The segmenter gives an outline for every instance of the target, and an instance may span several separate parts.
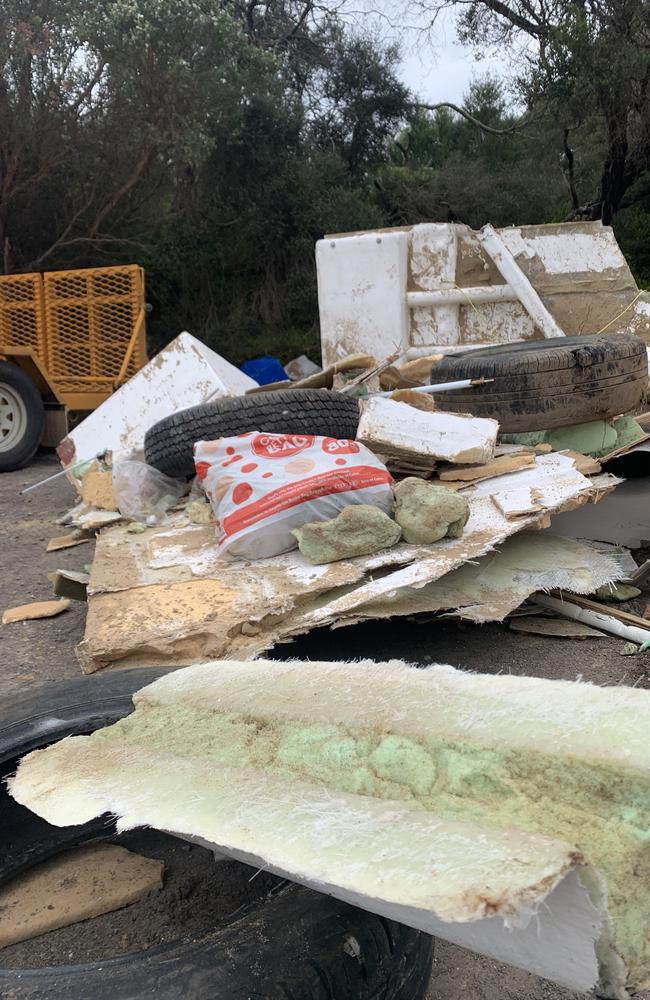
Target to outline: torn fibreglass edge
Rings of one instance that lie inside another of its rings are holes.
[[[371,618],[382,618],[426,612],[447,611],[454,616],[477,622],[501,621],[537,591],[565,590],[578,594],[592,594],[600,587],[624,578],[637,568],[628,550],[610,546],[604,547],[554,535],[549,531],[542,532],[526,530],[509,538],[495,550],[418,589],[411,587],[402,588],[358,608],[348,616],[339,618],[337,625],[347,625]]]
[[[507,518],[492,501],[493,484],[490,480],[478,483],[464,493],[470,505],[470,518],[460,539],[446,539],[429,546],[400,545],[371,556],[320,566],[310,566],[298,552],[255,562],[230,562],[219,559],[211,527],[176,523],[134,537],[124,528],[111,529],[99,539],[88,592],[89,602],[85,636],[78,652],[85,673],[114,665],[181,665],[206,659],[256,655],[281,640],[319,626],[335,623],[371,602],[379,601],[400,588],[419,588],[481,556],[520,530],[538,525],[550,513],[600,498],[620,481],[611,476],[583,477],[569,457],[556,453],[536,457],[536,466],[498,478],[500,493],[534,487],[539,497],[540,510],[516,519]]]
[[[171,832],[547,978],[569,988],[621,1000],[650,980],[650,857],[649,692],[641,689],[464,673],[444,665],[419,670],[400,663],[219,662],[170,673],[135,695],[135,713],[92,736],[73,737],[24,758],[9,788],[15,798],[54,825],[80,824],[106,812],[117,816],[119,829],[149,826]]]

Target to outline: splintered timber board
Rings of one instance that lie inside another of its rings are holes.
[[[650,980],[650,852],[649,691],[507,676],[480,676],[437,665],[423,671],[401,663],[256,662],[220,661],[170,673],[134,695],[135,713],[89,737],[73,737],[24,758],[9,786],[12,796],[54,825],[81,823],[110,810],[123,830],[143,825],[166,830],[545,977],[567,987],[621,1000]]]

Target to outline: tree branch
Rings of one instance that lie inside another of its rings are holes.
[[[569,133],[569,129],[565,127],[563,141],[563,160],[562,171],[568,186],[572,201],[573,211],[578,212],[580,208],[578,194],[575,186],[574,169],[574,154],[572,149],[568,142]]]
[[[512,25],[535,37],[541,37],[544,33],[541,27],[518,13],[500,0],[479,0],[483,5],[491,10],[495,13],[509,20]]]
[[[125,238],[99,234],[93,237],[75,237],[71,239],[62,241],[58,241],[35,261],[30,262],[24,269],[27,272],[39,269],[38,265],[42,264],[47,257],[56,249],[66,248],[75,245],[86,245],[90,244],[94,246],[111,245],[120,245],[136,247],[141,250],[148,250],[148,245],[140,241],[124,237]]]
[[[426,110],[433,111],[443,108],[449,108],[464,118],[485,133],[500,136],[506,135],[521,134],[521,126],[526,123],[522,121],[506,128],[497,128],[482,122],[461,107],[450,102],[441,102],[434,104],[427,104],[419,102],[411,102],[410,107]]]
[[[154,155],[155,149],[154,145],[146,145],[131,174],[127,179],[113,194],[106,203],[98,212],[90,228],[89,239],[95,238],[101,225],[110,213],[135,185],[145,171]]]

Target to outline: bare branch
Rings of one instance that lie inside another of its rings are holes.
[[[149,143],[142,151],[141,155],[129,177],[111,196],[105,204],[97,213],[95,219],[90,228],[89,235],[90,239],[96,237],[99,229],[106,218],[117,205],[130,191],[134,187],[149,165],[155,152],[155,147]]]
[[[40,269],[40,266],[55,249],[59,250],[76,245],[90,245],[100,247],[106,245],[115,245],[132,246],[144,251],[150,248],[147,243],[129,238],[98,234],[93,237],[75,237],[68,240],[59,241],[43,254],[35,261],[30,262],[24,269],[27,272]]]
[[[411,102],[410,107],[433,111],[443,108],[449,108],[464,118],[485,133],[500,136],[518,134],[525,134],[521,130],[526,121],[522,120],[512,125],[505,128],[497,128],[480,121],[463,108],[451,102],[441,102],[434,104],[427,104],[419,102]]]
[[[569,129],[565,128],[564,132],[563,143],[562,171],[568,186],[572,201],[573,211],[578,212],[580,208],[578,194],[575,186],[574,169],[574,155],[573,150],[568,142],[569,133]]]

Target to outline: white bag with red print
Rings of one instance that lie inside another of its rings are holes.
[[[392,477],[384,465],[364,446],[355,441],[304,435],[287,435],[259,432],[252,432],[236,437],[197,442],[194,448],[196,470],[215,514],[220,551],[241,558],[265,558],[297,548],[297,542],[290,530],[310,522],[333,519],[344,508],[352,504],[371,504],[390,514],[392,507]]]

